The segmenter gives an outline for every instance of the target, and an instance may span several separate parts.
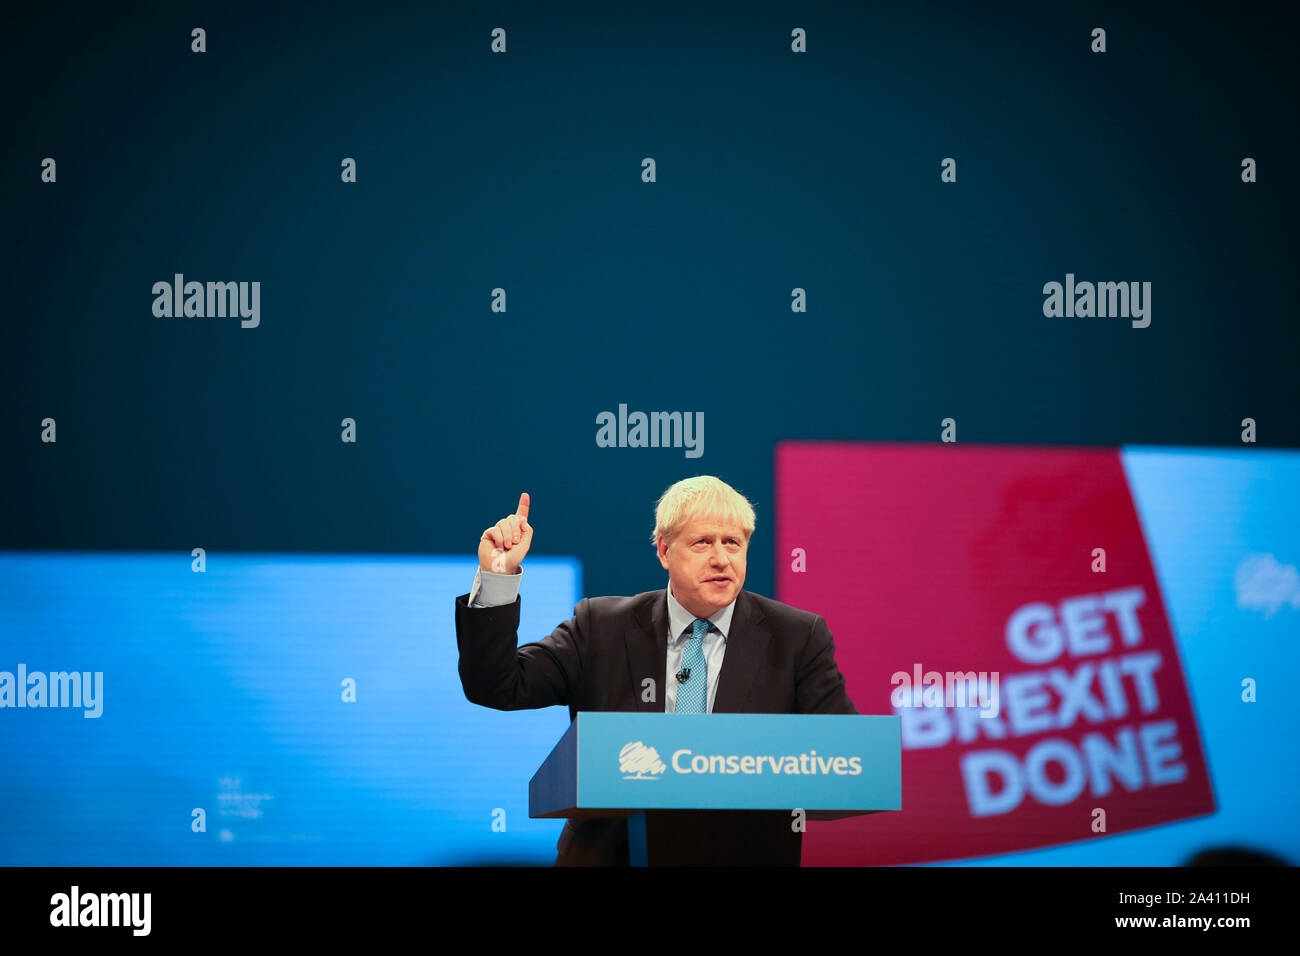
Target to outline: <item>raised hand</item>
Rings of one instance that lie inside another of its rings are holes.
[[[506,517],[484,531],[479,542],[478,554],[481,569],[498,573],[512,574],[517,573],[519,567],[530,548],[534,532],[528,521],[530,502],[529,494],[525,492],[520,495],[516,513]]]

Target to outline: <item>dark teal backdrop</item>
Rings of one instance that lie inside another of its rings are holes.
[[[588,594],[641,592],[666,580],[648,544],[654,498],[683,475],[718,474],[758,504],[747,587],[772,594],[773,444],[784,438],[933,442],[950,415],[963,443],[1239,445],[1241,419],[1255,417],[1262,447],[1300,447],[1295,359],[1294,33],[1273,7],[1049,3],[984,10],[969,4],[550,4],[163,4],[7,9],[2,36],[6,129],[0,157],[6,315],[0,373],[4,548],[472,553],[480,532],[531,492],[536,553],[577,555]],[[1044,318],[1042,285],[1070,274],[1081,280],[1152,282],[1152,321]],[[198,281],[260,281],[262,322],[153,316],[151,285],[179,273]],[[618,407],[705,413],[704,450],[597,448],[595,417]],[[189,52],[194,26],[206,28],[208,53]],[[1107,53],[1089,52],[1092,28],[1107,29]],[[1242,157],[1258,161],[1259,182],[1241,182]],[[358,182],[339,182],[344,157],[357,159]],[[793,28],[807,29],[808,53],[790,52]],[[943,158],[957,160],[957,183],[939,181]],[[339,441],[343,418],[357,420],[357,443]],[[489,51],[495,27],[507,30],[507,54]],[[807,290],[808,312],[790,312],[793,288]],[[57,184],[40,181],[43,158],[57,160]],[[641,182],[642,158],[657,160],[657,183]],[[57,444],[40,442],[44,418],[57,420]],[[507,292],[508,312],[490,311],[495,287]]]

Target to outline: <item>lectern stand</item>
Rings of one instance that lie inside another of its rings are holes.
[[[803,823],[809,819],[830,819],[901,808],[901,752],[898,716],[730,714],[683,715],[630,712],[580,712],[529,784],[530,817],[627,817],[631,865],[668,866],[702,865],[799,866]]]

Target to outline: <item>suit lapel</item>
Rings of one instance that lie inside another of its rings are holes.
[[[764,661],[771,634],[763,623],[765,616],[750,594],[742,589],[739,593],[734,609],[712,713],[734,713],[741,712],[756,676]]]
[[[666,688],[661,686],[666,676],[667,658],[667,635],[669,628],[666,589],[650,592],[650,600],[638,608],[633,624],[625,636],[634,707],[636,711],[664,713],[666,704]],[[645,701],[643,682],[647,677],[652,678],[656,689],[654,701]]]

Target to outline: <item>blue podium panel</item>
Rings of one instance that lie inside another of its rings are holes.
[[[901,764],[900,719],[895,716],[745,714],[682,715],[611,712],[580,712],[530,783],[530,815],[535,817],[594,816],[658,809],[791,809],[854,812],[901,809]]]

